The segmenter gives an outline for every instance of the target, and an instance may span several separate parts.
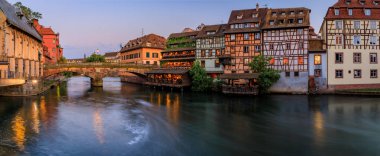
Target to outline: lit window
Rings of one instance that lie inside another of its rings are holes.
[[[302,57],[298,57],[298,63],[299,65],[303,65],[304,63],[304,58]]]
[[[269,65],[274,65],[275,61],[275,59],[273,58],[271,58],[269,63],[271,64]]]
[[[321,65],[322,64],[321,55],[315,55],[314,58],[314,65]]]
[[[289,63],[289,59],[287,58],[283,58],[283,63],[284,65],[288,65]]]

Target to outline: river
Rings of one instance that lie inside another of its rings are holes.
[[[275,95],[260,97],[236,97],[217,94],[203,94],[187,92],[166,92],[136,85],[121,83],[118,78],[105,78],[103,88],[91,88],[90,79],[83,77],[73,77],[68,81],[38,97],[19,98],[5,97],[0,97],[0,155],[76,155],[80,156],[91,155],[137,155],[148,156],[153,155],[164,156],[173,155],[177,156],[198,155],[332,155],[380,155],[380,98],[359,96],[316,96],[294,95]]]

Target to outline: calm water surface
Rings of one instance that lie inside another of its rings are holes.
[[[335,155],[380,155],[380,98],[368,97],[340,96],[293,96],[277,95],[257,98],[253,97],[237,97],[189,93],[179,93],[161,92],[135,85],[120,83],[118,78],[106,78],[104,88],[91,89],[89,79],[82,77],[74,77],[67,82],[39,97],[23,98],[0,98],[0,155],[122,155],[174,155],[178,156],[185,155]]]

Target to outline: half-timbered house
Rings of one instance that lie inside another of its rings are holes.
[[[329,88],[336,89],[367,88],[380,87],[380,79],[378,76],[378,72],[380,68],[378,60],[378,56],[380,52],[379,38],[380,34],[379,24],[380,20],[380,0],[339,0],[333,6],[329,7],[326,15],[320,30],[327,50],[328,58],[328,84]]]
[[[264,24],[262,28],[263,38],[263,55],[270,59],[270,68],[280,71],[281,79],[271,87],[270,91],[273,92],[298,93],[304,93],[308,91],[308,76],[309,78],[308,69],[308,43],[310,23],[310,10],[306,8],[280,8],[276,9],[268,9],[266,15]]]
[[[220,56],[224,51],[225,46],[224,39],[224,31],[226,30],[227,26],[226,24],[222,24],[220,25],[201,25],[201,30],[198,35],[197,37],[196,46],[196,58],[200,60],[201,62],[202,67],[205,68],[206,72],[213,78],[217,78],[219,74],[223,74],[223,66],[220,62],[218,56]]]

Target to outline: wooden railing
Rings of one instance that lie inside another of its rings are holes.
[[[115,63],[106,63],[101,62],[97,63],[70,63],[62,64],[44,65],[45,70],[46,69],[63,68],[91,68],[95,67],[108,68],[146,68],[150,69],[152,68],[156,68],[159,66],[155,65],[137,64],[133,64]]]

